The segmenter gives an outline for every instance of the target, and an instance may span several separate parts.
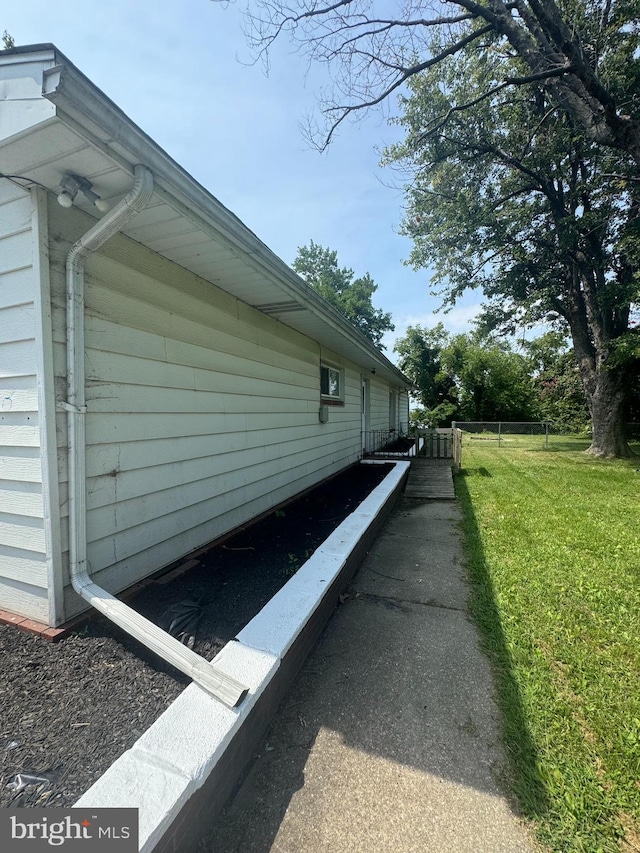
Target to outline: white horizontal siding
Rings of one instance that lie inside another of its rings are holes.
[[[0,607],[45,622],[48,614],[46,548],[45,536],[37,372],[38,374],[36,304],[36,277],[34,271],[34,236],[32,228],[33,204],[29,193],[5,180],[0,180]]]
[[[0,601],[3,602],[3,607],[12,612],[45,624],[49,621],[49,600],[47,588],[28,584],[23,580],[17,581],[0,575]]]
[[[26,415],[21,415],[21,413],[13,413],[13,418],[6,415],[0,416],[0,453],[4,452],[4,448],[16,448],[20,447],[39,448],[40,442],[39,431],[37,420],[30,415],[28,421]]]
[[[373,377],[370,384],[370,426],[371,430],[389,430],[390,403],[389,396],[389,385],[377,377]]]
[[[13,581],[46,589],[46,555],[23,548],[15,548],[5,545],[0,554],[0,576],[4,579],[8,579]]]
[[[4,513],[27,516],[39,519],[44,517],[41,483],[0,480],[0,513]]]
[[[0,452],[0,473],[5,480],[35,483],[41,483],[42,471],[39,447],[26,448],[22,446],[16,447],[11,447],[4,445]]]
[[[34,310],[34,306],[32,302],[24,304],[4,307],[0,313],[0,338],[3,342],[30,341],[35,340]]]
[[[13,380],[17,377],[21,377],[35,376],[36,350],[34,339],[17,341],[0,341],[0,379],[5,389],[11,389]]]
[[[360,368],[331,355],[345,370],[345,405],[331,407],[328,424],[320,424],[320,349],[317,343],[264,315],[121,235],[88,259],[86,280],[87,518],[90,566],[96,581],[115,591],[123,588],[357,460],[361,443]],[[68,247],[89,224],[79,213],[50,206],[54,363],[59,394],[65,394],[65,305],[63,263]],[[59,469],[63,551],[67,548],[66,459],[66,416],[58,414]],[[84,606],[69,589],[65,590],[65,608],[68,615]]]
[[[25,297],[28,302],[33,286],[32,280],[33,270],[31,263],[15,268],[7,265],[7,258],[0,256],[0,269],[2,269],[2,287],[0,291],[0,308],[7,308],[25,304]],[[3,214],[3,206],[0,204],[0,219]]]
[[[0,540],[11,548],[20,548],[30,552],[36,552],[42,555],[46,553],[45,537],[40,517],[33,517],[17,514],[12,506],[13,512],[0,512]]]

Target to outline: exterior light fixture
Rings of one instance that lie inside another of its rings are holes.
[[[66,174],[63,178],[60,185],[60,191],[57,197],[58,202],[62,207],[69,208],[72,206],[78,192],[81,191],[84,195],[100,212],[105,213],[110,209],[110,205],[104,200],[93,190],[91,182],[86,178],[73,174]]]
[[[91,189],[88,187],[82,189],[83,193],[87,199],[91,201],[100,212],[105,213],[110,209],[109,203],[102,199]]]
[[[66,208],[70,208],[73,203],[73,198],[68,191],[63,191],[59,193],[57,198],[58,202],[62,207]]]
[[[75,176],[66,174],[63,178],[60,185],[61,189],[57,197],[58,202],[62,207],[67,208],[71,207],[76,196],[80,186]]]

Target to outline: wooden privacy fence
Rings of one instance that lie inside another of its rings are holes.
[[[460,429],[427,429],[417,428],[415,436],[415,457],[437,458],[451,460],[455,470],[459,470],[461,466],[462,442],[462,433]]]

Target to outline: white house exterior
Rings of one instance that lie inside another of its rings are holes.
[[[76,475],[82,478],[73,504],[82,517],[89,573],[96,583],[114,594],[361,458],[364,431],[407,428],[409,382],[368,340],[344,320],[228,210],[176,164],[50,44],[0,51],[0,173],[0,205],[0,608],[56,627],[88,606],[69,583],[69,420],[74,419],[82,433]],[[72,297],[80,328],[71,331],[68,308],[70,250],[100,218],[90,190],[117,206],[144,172],[152,188],[143,208],[84,261],[82,295]],[[80,190],[68,209],[56,200],[69,174],[87,180],[88,196]],[[81,401],[69,391],[73,347],[82,376]]]

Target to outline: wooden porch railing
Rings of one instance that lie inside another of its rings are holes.
[[[462,433],[460,429],[429,429],[417,428],[415,435],[415,457],[450,459],[455,470],[460,471],[462,451]]]

